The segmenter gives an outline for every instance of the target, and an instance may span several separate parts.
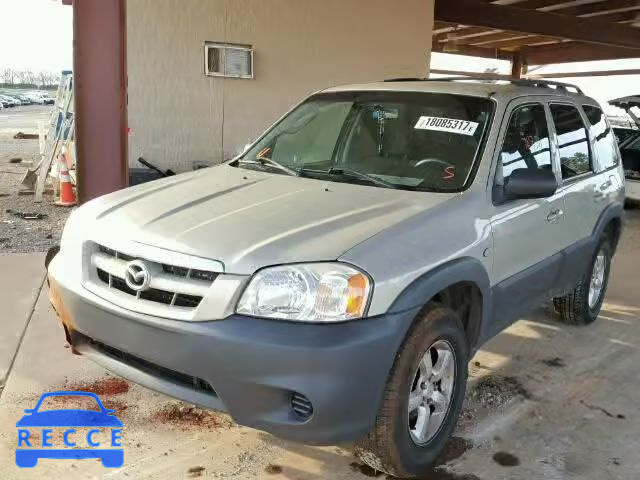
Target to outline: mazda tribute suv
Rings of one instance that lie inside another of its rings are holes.
[[[64,230],[59,252],[49,264],[50,296],[74,352],[85,355],[120,376],[187,402],[229,412],[236,422],[296,441],[320,445],[353,442],[356,453],[370,466],[394,475],[419,475],[430,467],[454,429],[465,392],[468,361],[481,345],[539,304],[551,299],[561,322],[582,326],[595,321],[604,299],[612,259],[622,229],[624,175],[614,134],[598,103],[570,85],[534,81],[490,81],[450,78],[438,80],[404,79],[332,88],[308,97],[232,161],[116,192],[86,203],[71,215]]]

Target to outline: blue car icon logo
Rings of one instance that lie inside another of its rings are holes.
[[[17,466],[23,468],[35,467],[39,458],[58,459],[75,459],[100,458],[103,465],[109,468],[121,467],[124,462],[124,453],[121,447],[121,429],[124,425],[114,414],[114,410],[105,408],[97,395],[90,392],[66,391],[44,393],[33,409],[25,409],[26,414],[17,422],[18,432],[18,444],[15,460]],[[44,399],[61,396],[70,397],[92,397],[98,405],[99,410],[61,409],[39,411]],[[52,433],[54,428],[65,428],[62,438],[66,448],[57,449],[53,448]],[[74,427],[80,428],[93,427],[86,433],[86,442],[90,448],[76,448],[79,434]],[[110,448],[104,448],[104,439],[98,440],[97,436],[101,433],[100,428],[110,429],[109,444]],[[41,444],[37,446],[35,440],[29,440],[35,429],[41,429]]]

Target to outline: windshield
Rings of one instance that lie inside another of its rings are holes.
[[[493,110],[493,103],[488,99],[449,94],[405,92],[341,92],[315,95],[296,108],[239,158],[236,165],[341,182],[368,184],[389,188],[434,191],[458,191],[466,187],[480,150],[484,133]]]

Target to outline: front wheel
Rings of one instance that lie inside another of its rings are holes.
[[[430,470],[453,431],[463,402],[467,376],[468,350],[466,337],[459,317],[450,309],[432,305],[412,329],[400,350],[387,382],[382,403],[372,430],[366,438],[356,444],[355,453],[360,459],[374,469],[393,475],[406,477],[424,474]]]
[[[561,322],[572,325],[588,325],[595,321],[599,314],[605,295],[608,282],[612,256],[612,249],[609,237],[604,235],[599,242],[589,270],[578,282],[574,290],[570,293],[562,297],[557,297],[553,299],[554,308],[559,315]]]

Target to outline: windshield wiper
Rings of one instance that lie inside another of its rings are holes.
[[[236,162],[238,166],[243,165],[257,165],[263,167],[269,167],[277,169],[286,173],[292,176],[298,176],[299,174],[297,171],[292,169],[269,158],[260,156],[254,160],[240,159]]]
[[[355,170],[342,168],[332,167],[325,173],[336,175],[349,176],[361,179],[380,186],[397,189],[398,185],[384,180],[372,175],[362,172]]]
[[[342,176],[352,177],[360,179],[376,185],[394,189],[398,189],[400,187],[393,183],[381,179],[375,176],[355,170],[338,167],[332,167],[328,170],[321,170],[302,168],[298,171],[299,175],[303,175],[307,173]]]

